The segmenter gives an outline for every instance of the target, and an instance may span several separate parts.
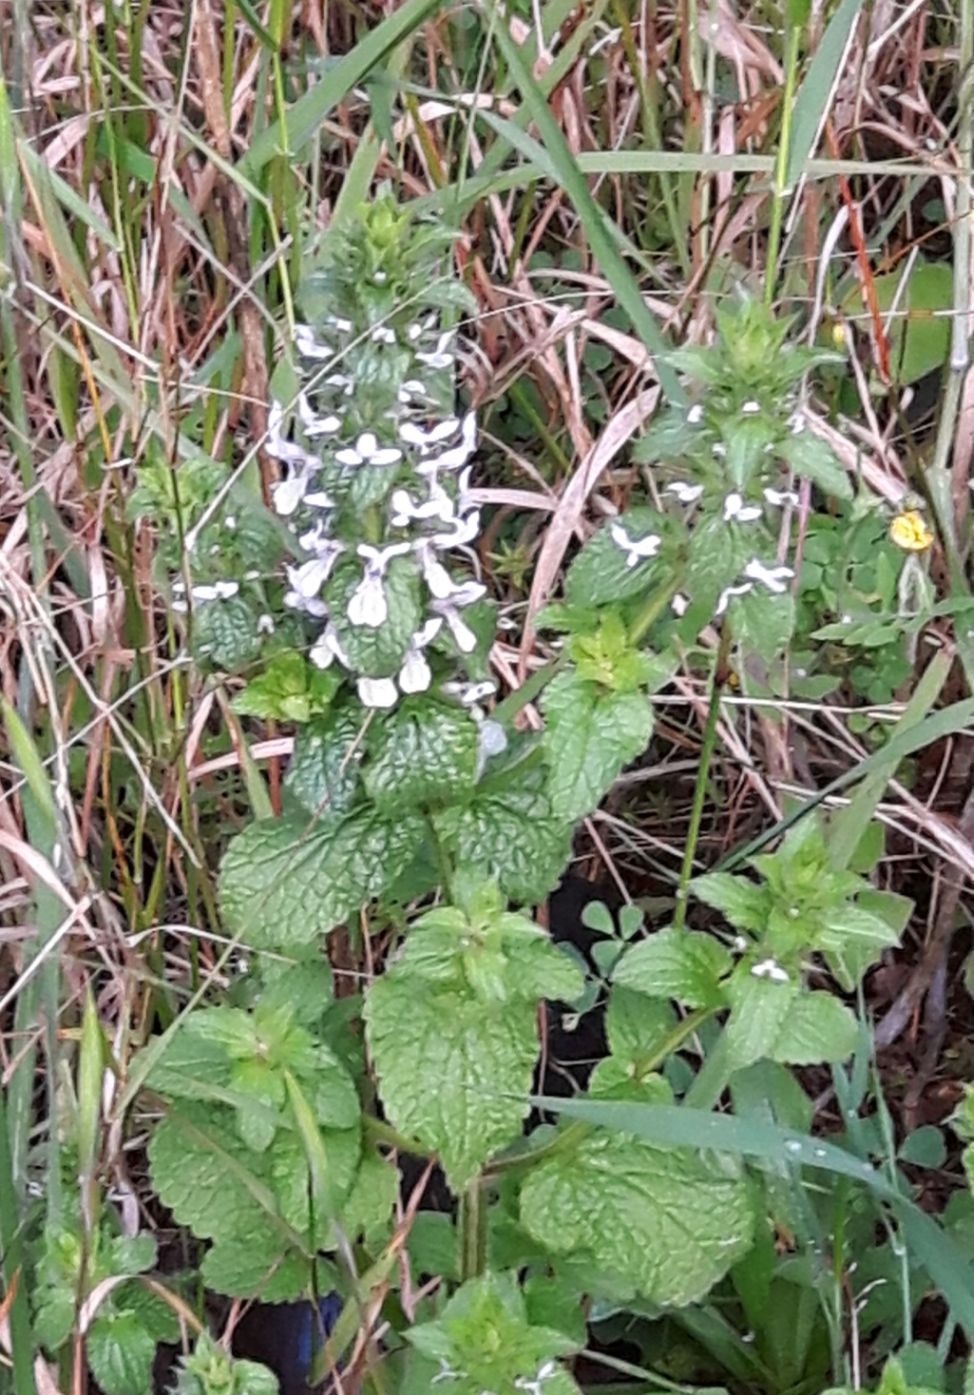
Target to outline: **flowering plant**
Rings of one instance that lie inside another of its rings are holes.
[[[518,729],[514,700],[488,714],[493,620],[476,548],[482,514],[470,474],[478,439],[474,411],[457,409],[457,318],[470,299],[443,271],[450,240],[383,196],[331,241],[325,266],[306,280],[307,313],[274,377],[266,450],[279,467],[267,510],[252,496],[236,495],[221,520],[204,490],[193,496],[174,608],[190,606],[210,664],[246,676],[236,710],[298,724],[279,814],[258,819],[228,842],[219,893],[228,934],[259,952],[231,1004],[204,1005],[146,1066],[148,1083],[168,1105],[149,1146],[154,1186],[175,1217],[208,1243],[202,1277],[217,1293],[281,1301],[339,1290],[354,1310],[359,1260],[389,1278],[399,1247],[392,1219],[399,1183],[389,1150],[436,1157],[459,1205],[446,1306],[425,1308],[388,1354],[403,1391],[577,1392],[568,1361],[584,1343],[583,1309],[593,1298],[655,1310],[697,1303],[759,1245],[777,1194],[736,1158],[635,1133],[543,1125],[524,1143],[544,999],[581,1014],[602,1004],[610,1051],[587,1082],[587,1098],[655,1108],[683,1099],[709,1108],[738,1070],[841,1060],[856,1044],[855,1017],[832,993],[808,987],[812,954],[849,990],[903,928],[904,911],[830,859],[827,824],[812,820],[750,866],[760,879],[717,873],[693,880],[696,827],[692,826],[671,925],[640,938],[641,915],[628,918],[589,975],[529,915],[563,876],[575,830],[652,736],[652,700],[687,658],[711,664],[712,714],[732,649],[751,680],[772,686],[794,622],[791,520],[803,489],[849,496],[848,481],[829,451],[802,427],[800,385],[821,356],[790,346],[788,328],[751,303],[719,317],[717,346],[673,355],[702,391],[693,407],[665,411],[637,450],[653,467],[651,499],[609,520],[574,556],[561,597],[540,616],[542,632],[559,636],[531,689],[544,717],[539,735]],[[333,996],[325,938],[343,925],[371,971],[375,946],[388,952],[360,1000]],[[695,1085],[674,1065],[702,1027],[717,1033]],[[720,910],[736,933],[687,930],[689,898]],[[233,1160],[214,1193],[213,1154]],[[320,1373],[346,1349],[333,1342],[319,1354]],[[417,1238],[410,1254],[419,1273],[430,1267]],[[262,557],[237,574],[254,537]],[[719,629],[717,660],[701,635]]]

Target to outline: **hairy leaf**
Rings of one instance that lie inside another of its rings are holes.
[[[625,953],[614,972],[614,982],[655,998],[672,998],[690,1007],[721,1007],[726,999],[720,982],[730,971],[733,962],[727,950],[711,936],[703,933],[672,929],[665,929],[655,933]]]
[[[547,690],[542,704],[548,721],[543,742],[549,765],[549,791],[553,809],[566,820],[577,820],[594,810],[623,767],[644,751],[652,731],[652,710],[645,696],[637,692],[609,692],[571,672],[560,673]]]

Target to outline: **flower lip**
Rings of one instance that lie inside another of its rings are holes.
[[[794,577],[794,572],[790,567],[784,566],[767,567],[757,559],[752,559],[743,570],[743,575],[750,580],[758,582],[774,593],[779,594],[784,593],[787,588],[786,582]]]
[[[338,450],[334,457],[339,464],[356,467],[362,465],[385,466],[397,463],[402,460],[402,451],[395,447],[384,447],[379,445],[376,435],[372,432],[363,432],[357,439],[354,447],[348,447]]]
[[[622,525],[617,522],[610,523],[609,531],[612,541],[626,553],[626,569],[633,568],[643,561],[653,557],[658,553],[662,540],[659,535],[650,534],[640,539],[632,539]]]
[[[393,678],[381,678],[377,679],[361,676],[357,682],[358,695],[364,706],[371,708],[388,709],[395,705],[398,699],[398,691]]]
[[[736,492],[732,492],[726,496],[724,503],[723,518],[725,522],[734,521],[740,523],[755,521],[761,517],[762,511],[759,505],[746,505],[741,495]]]
[[[665,487],[664,493],[673,495],[680,503],[689,504],[697,501],[704,492],[704,485],[692,485],[683,481],[675,481]]]

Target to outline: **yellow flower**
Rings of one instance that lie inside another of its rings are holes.
[[[891,540],[904,551],[913,552],[924,552],[933,544],[933,533],[920,512],[914,508],[899,514],[892,520],[889,531]]]

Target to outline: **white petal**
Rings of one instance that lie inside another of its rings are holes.
[[[307,483],[305,475],[296,475],[287,479],[279,481],[273,486],[273,500],[275,511],[282,516],[288,516],[294,512],[303,498]]]
[[[369,458],[369,464],[377,466],[384,466],[397,463],[403,459],[402,453],[399,449],[391,447],[387,447],[376,450]]]
[[[435,616],[428,619],[419,630],[414,633],[411,643],[415,648],[426,648],[436,637],[442,628],[443,622],[441,617]]]
[[[748,594],[753,589],[750,581],[742,584],[727,587],[721,593],[714,612],[716,618],[725,612],[732,597]]]
[[[219,593],[215,585],[200,584],[192,587],[190,593],[194,601],[205,602],[214,600],[219,598]]]
[[[316,667],[323,670],[329,668],[335,659],[335,655],[326,635],[321,634],[309,651],[309,659]]]
[[[361,456],[367,460],[371,459],[378,447],[378,442],[374,433],[367,432],[360,435],[357,440],[355,446],[356,450]]]
[[[748,400],[741,405],[741,414],[747,416],[760,414],[762,409],[760,402],[753,400]]]
[[[427,691],[431,683],[432,675],[428,662],[420,649],[409,647],[402,668],[399,674],[399,686],[404,693],[418,693]]]
[[[465,654],[469,654],[476,648],[477,642],[476,635],[462,619],[457,611],[451,607],[445,607],[444,612],[444,617],[459,650]]]
[[[236,595],[239,591],[239,584],[235,581],[218,581],[215,585],[218,599],[229,599]]]
[[[398,693],[395,682],[390,678],[375,679],[366,677],[359,677],[357,686],[360,699],[365,706],[372,708],[388,709],[394,706],[398,698]]]
[[[693,425],[699,424],[703,417],[703,406],[699,402],[690,407],[687,413],[686,419],[688,424]]]
[[[335,501],[325,491],[315,491],[315,492],[305,495],[304,502],[307,506],[318,508],[331,508],[335,507]]]
[[[334,556],[315,557],[298,567],[287,567],[287,573],[290,584],[299,595],[306,599],[317,597],[332,568]]]
[[[491,719],[486,719],[480,725],[479,736],[481,753],[486,756],[493,756],[503,753],[507,747],[507,737],[504,727],[498,722]]]
[[[757,559],[752,559],[743,570],[743,575],[762,584],[774,593],[780,594],[786,591],[787,587],[786,582],[795,576],[792,569],[785,566],[766,567]]]
[[[344,466],[359,466],[364,463],[363,458],[355,449],[349,448],[344,448],[337,451],[335,455],[336,462]]]
[[[348,619],[352,625],[377,628],[384,624],[388,615],[388,605],[381,577],[367,574],[349,599],[347,610]]]
[[[455,591],[455,585],[448,571],[436,558],[428,543],[423,543],[420,553],[420,561],[424,577],[431,593],[436,599],[446,599]]]
[[[295,328],[295,343],[298,350],[303,356],[314,359],[327,359],[333,357],[333,350],[316,339],[312,327],[305,324],[297,324]]]
[[[799,501],[796,493],[790,490],[778,490],[770,487],[763,491],[764,497],[767,502],[773,506],[778,507],[788,504],[796,507]]]
[[[686,504],[692,503],[699,499],[704,491],[704,487],[700,485],[691,485],[681,481],[677,481],[667,486],[664,492],[671,494],[680,502]]]

